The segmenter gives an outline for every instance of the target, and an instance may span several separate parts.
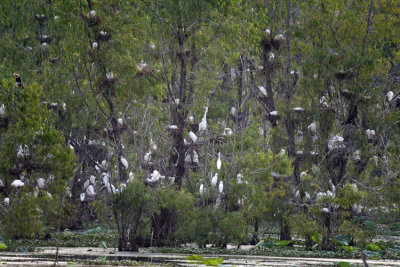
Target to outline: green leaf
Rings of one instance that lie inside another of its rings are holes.
[[[378,252],[376,252],[368,250],[363,250],[363,253],[367,256],[372,257],[376,257],[380,255]]]
[[[7,245],[3,243],[0,243],[0,250],[4,250],[7,249]]]
[[[348,235],[338,235],[333,238],[333,239],[336,243],[341,245],[348,246],[351,240],[351,237]]]
[[[19,246],[17,249],[18,251],[23,252],[28,252],[28,248],[27,248],[23,246]]]
[[[90,229],[88,229],[88,230],[83,233],[85,234],[94,234],[98,233],[102,230],[100,226],[98,226],[98,227]]]
[[[212,258],[204,260],[203,259],[203,264],[207,265],[208,266],[217,266],[223,263],[223,258]]]
[[[189,260],[202,260],[205,258],[202,256],[197,255],[193,255],[191,256],[187,256],[186,259]]]
[[[100,248],[107,249],[107,246],[105,242],[103,240],[99,245]]]
[[[260,247],[264,242],[264,240],[259,241],[257,244],[256,244],[254,248]]]
[[[359,249],[359,248],[352,246],[342,246],[343,249],[348,252],[358,251]]]
[[[344,267],[351,266],[351,263],[349,262],[334,262],[334,266],[339,267]]]
[[[316,249],[319,245],[320,244],[315,244],[312,246],[312,250]]]
[[[377,245],[373,243],[369,243],[368,245],[367,243],[366,250],[377,252],[382,250],[381,249],[378,245]]]

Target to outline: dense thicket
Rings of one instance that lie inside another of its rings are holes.
[[[356,1],[200,0],[83,1],[5,0],[0,2],[0,79],[0,193],[1,205],[0,234],[14,238],[40,236],[44,226],[55,227],[59,221],[62,228],[80,229],[83,222],[97,219],[107,223],[113,222],[118,232],[118,249],[137,250],[141,246],[154,245],[158,246],[194,242],[201,246],[211,243],[221,246],[231,243],[256,243],[267,230],[267,225],[279,225],[281,240],[289,240],[293,233],[304,237],[310,247],[316,244],[325,249],[335,248],[334,235],[351,235],[351,243],[362,246],[372,236],[367,222],[383,220],[397,221],[399,213],[399,101],[400,68],[399,64],[400,8],[398,1]],[[21,216],[29,216],[29,224],[20,220]]]

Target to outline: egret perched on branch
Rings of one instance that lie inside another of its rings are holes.
[[[394,93],[392,91],[388,91],[386,95],[387,96],[387,100],[390,102],[391,102],[394,96]]]
[[[218,157],[216,165],[218,170],[220,170],[222,164],[220,154],[220,152],[218,152]]]
[[[81,193],[80,196],[80,200],[82,203],[85,199],[85,193]]]
[[[204,186],[205,185],[201,184],[199,190],[201,197],[204,193]]]
[[[161,178],[161,174],[156,170],[155,169],[151,175],[151,178],[147,178],[146,181],[152,183],[156,182],[157,181]]]
[[[3,103],[0,107],[0,116],[4,116],[5,114],[5,107]]]
[[[208,110],[208,107],[204,107],[205,111],[204,115],[201,122],[199,124],[199,131],[206,131],[207,127],[207,122],[206,118]]]
[[[84,189],[85,189],[89,186],[90,182],[88,179],[87,181],[85,181],[83,188]]]
[[[212,187],[215,187],[217,183],[218,179],[218,173],[214,173],[216,174],[212,177],[211,182]]]
[[[150,162],[151,160],[151,151],[148,151],[144,156],[144,161],[146,162]]]
[[[4,203],[5,205],[9,205],[9,203],[10,199],[8,198],[4,198]]]
[[[95,196],[96,194],[94,190],[94,187],[91,185],[89,185],[86,190],[87,195],[90,196]]]
[[[95,184],[96,182],[96,177],[92,175],[91,175],[89,179],[92,184]]]
[[[222,195],[223,191],[223,183],[224,182],[220,181],[219,186],[219,193],[221,193]]]
[[[24,184],[21,180],[17,179],[13,181],[11,185],[12,186],[16,188],[23,187],[24,185]]]
[[[264,96],[267,96],[267,92],[264,86],[259,86],[258,89]]]
[[[121,125],[121,127],[124,123],[124,122],[122,118],[118,118],[117,122],[119,122],[117,123]]]
[[[121,161],[121,162],[125,169],[128,169],[129,165],[128,166],[128,162],[122,155],[120,159]]]
[[[190,137],[193,143],[195,143],[197,141],[198,137],[191,131],[189,133],[189,137]]]
[[[43,178],[38,178],[37,181],[38,187],[41,189],[45,187],[45,179]],[[0,181],[0,185],[1,187],[1,183]]]

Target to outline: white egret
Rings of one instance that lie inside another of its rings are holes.
[[[126,188],[126,184],[122,183],[123,184],[120,184],[119,192],[122,193],[122,191]]]
[[[239,173],[239,175],[238,173],[236,179],[237,177],[237,183],[239,184],[243,183],[242,182],[243,175]]]
[[[0,107],[0,116],[4,116],[5,114],[5,107],[3,103]]]
[[[90,17],[95,17],[96,15],[96,11],[95,10],[91,10],[89,13]]]
[[[100,45],[96,42],[93,42],[92,46],[93,50],[97,50],[99,46]]]
[[[259,86],[258,89],[264,96],[267,96],[267,92],[264,86]]]
[[[211,182],[212,187],[215,187],[217,183],[218,179],[218,173],[214,173],[216,174],[212,177]]]
[[[197,141],[198,137],[191,131],[189,133],[189,137],[190,137],[193,143],[195,143]]]
[[[89,179],[92,184],[96,184],[96,177],[92,175],[90,175]]]
[[[328,142],[328,146],[329,150],[331,150],[335,148],[343,148],[344,146],[345,145],[341,144],[344,140],[344,138],[342,136],[336,135],[332,137]]]
[[[127,182],[129,183],[133,181],[134,177],[134,176],[133,172],[129,172],[129,178]]]
[[[4,187],[4,184],[1,178],[0,180],[0,187]]]
[[[21,180],[17,179],[13,181],[11,185],[12,186],[16,188],[23,187],[24,185],[24,184]]]
[[[109,174],[107,173],[102,173],[103,177],[102,181],[103,179],[103,184],[107,185],[109,182]]]
[[[198,164],[199,164],[199,158],[198,153],[194,150],[193,149],[193,154],[192,159],[193,163]]]
[[[122,118],[118,118],[117,121],[119,125],[120,123],[121,127],[124,123],[123,119]]]
[[[223,133],[224,137],[226,135],[231,136],[233,133],[232,129],[228,128],[225,128]]]
[[[220,181],[219,186],[219,193],[223,193],[223,186],[224,186],[222,181]]]
[[[238,110],[234,107],[231,107],[230,111],[231,115],[236,115],[237,111]]]
[[[285,40],[285,38],[282,34],[278,34],[274,39],[281,41]]]
[[[270,114],[272,116],[278,116],[278,111],[271,111]]]
[[[144,161],[146,162],[150,162],[151,160],[151,151],[148,151],[144,156]]]
[[[268,38],[270,37],[270,29],[266,29],[265,31],[267,39]]]
[[[329,209],[325,207],[324,208],[323,207],[321,211],[325,213],[329,213]]]
[[[293,111],[303,112],[305,110],[301,107],[295,107],[294,106]]]
[[[270,52],[269,55],[269,61],[273,61],[275,56],[273,52]]]
[[[125,169],[128,169],[129,165],[128,166],[128,162],[122,155],[120,159],[121,161],[121,162]]]
[[[90,180],[86,180],[84,183],[83,188],[84,189],[88,188],[88,187],[90,184]]]
[[[218,157],[216,165],[218,170],[220,170],[221,166],[222,165],[220,152],[218,152]]]
[[[94,190],[94,187],[91,185],[89,185],[86,190],[87,195],[90,196],[95,196],[96,194]]]
[[[375,130],[367,129],[366,131],[367,139],[369,140],[373,140],[375,137]]]
[[[313,133],[317,132],[316,131],[316,124],[317,123],[313,122],[309,125],[308,126],[308,130],[312,132]]]
[[[300,178],[302,181],[307,175],[307,174],[304,170],[302,173],[301,171]]]
[[[4,198],[4,203],[5,205],[9,205],[10,199],[8,198]]]
[[[394,96],[394,93],[392,91],[388,91],[386,95],[387,96],[387,100],[390,102],[391,102]]]
[[[204,193],[204,186],[205,185],[201,184],[199,190],[201,197]]]
[[[208,107],[205,107],[205,112],[203,116],[202,120],[199,124],[199,131],[206,131],[207,127],[207,122],[206,118],[208,110]]]
[[[81,193],[80,196],[80,200],[82,203],[85,199],[85,193]]]
[[[41,190],[42,189],[45,187],[45,179],[43,178],[38,178],[37,181],[38,186]]]

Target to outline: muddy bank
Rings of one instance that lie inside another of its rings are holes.
[[[192,263],[186,259],[187,254],[172,254],[152,253],[144,251],[135,253],[129,252],[119,252],[114,249],[108,249],[81,247],[83,248],[60,248],[59,255],[59,266],[65,265],[69,262],[80,262],[90,260],[95,260],[101,258],[110,261],[119,261],[128,260],[147,263],[156,265],[197,266],[205,266]],[[206,258],[223,257],[225,266],[332,266],[334,262],[349,262],[356,266],[363,266],[361,260],[355,259],[307,258],[283,257],[257,256],[233,255],[202,255]],[[55,252],[55,248],[41,248],[41,250],[36,252],[0,252],[0,260],[4,264],[11,265],[38,266],[36,265],[47,266],[52,265]],[[376,261],[370,260],[369,263],[374,266],[400,266],[400,261],[386,260],[380,260]]]

